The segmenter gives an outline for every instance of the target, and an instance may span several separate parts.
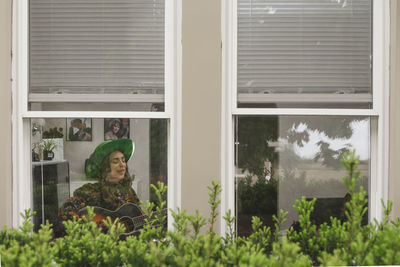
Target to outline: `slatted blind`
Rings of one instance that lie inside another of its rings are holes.
[[[30,93],[52,93],[56,92],[79,93],[164,93],[164,0],[30,0]]]
[[[238,0],[238,93],[371,93],[371,16],[372,0]]]

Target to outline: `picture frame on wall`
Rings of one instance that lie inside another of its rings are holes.
[[[90,118],[67,118],[66,121],[66,125],[67,133],[66,140],[69,141],[92,141],[92,119]]]
[[[129,119],[127,118],[105,118],[104,121],[104,140],[130,139],[130,134]]]

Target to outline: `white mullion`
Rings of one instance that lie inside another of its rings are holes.
[[[91,118],[114,118],[118,117],[122,118],[153,119],[166,119],[171,118],[172,114],[164,112],[119,112],[112,111],[114,112],[98,111],[29,111],[20,115],[24,118],[75,118],[80,117],[80,118],[84,117]]]
[[[221,101],[221,153],[220,161],[221,160],[220,170],[221,184],[221,203],[220,226],[221,236],[225,236],[227,226],[222,214],[226,212],[229,202],[227,199],[227,190],[226,185],[228,181],[226,174],[227,172],[227,155],[225,151],[226,142],[224,141],[226,137],[227,131],[225,120],[228,109],[226,106],[226,98],[227,87],[229,76],[227,73],[227,66],[230,65],[226,63],[230,57],[226,55],[228,49],[226,46],[230,43],[227,42],[229,34],[227,34],[227,28],[230,22],[226,22],[227,16],[226,12],[228,4],[223,0],[221,2],[221,35],[222,51],[221,60],[222,64],[221,75],[221,92],[222,96]]]
[[[15,49],[16,57],[16,63],[17,71],[15,79],[16,79],[18,96],[17,94],[18,107],[17,108],[21,115],[28,110],[28,103],[29,67],[28,63],[29,55],[28,42],[29,44],[29,20],[28,22],[29,14],[29,1],[19,1],[19,3],[13,3],[17,5],[17,17],[18,21],[15,21],[17,28],[14,36],[16,45],[16,51]]]
[[[172,18],[174,18],[172,26],[174,33],[171,41],[173,44],[173,64],[174,72],[171,74],[173,79],[170,90],[166,90],[174,93],[166,97],[166,111],[172,114],[169,121],[168,134],[168,210],[176,210],[176,208],[181,206],[181,131],[182,123],[181,117],[182,103],[181,99],[182,95],[182,63],[181,59],[182,55],[181,38],[182,12],[182,0],[176,0],[171,2],[174,4]],[[168,212],[168,229],[173,230],[173,223],[174,221],[171,212]],[[167,7],[166,10],[170,10]]]
[[[26,151],[30,151],[30,120],[25,120],[21,118],[18,118],[16,124],[17,133],[14,133],[14,137],[18,140],[16,145],[13,149],[14,153],[13,158],[13,179],[14,182],[13,187],[14,196],[13,209],[13,226],[16,227],[21,226],[23,221],[20,214],[29,209],[33,210],[33,203],[31,171],[31,153],[26,153]]]
[[[372,221],[374,217],[378,220],[382,220],[382,214],[379,200],[381,196],[378,189],[379,185],[381,182],[380,176],[378,170],[378,165],[377,163],[379,159],[378,154],[379,148],[378,139],[378,123],[379,117],[370,118],[370,177],[368,193],[369,197],[368,209],[369,211],[369,221]]]
[[[381,110],[382,106],[381,105],[383,93],[382,91],[383,73],[383,59],[381,51],[382,51],[384,45],[383,40],[384,36],[383,29],[383,8],[384,4],[382,3],[387,0],[374,0],[373,3],[373,11],[372,30],[373,34],[372,43],[372,58],[373,66],[372,64],[373,76],[372,82],[373,102],[373,108]]]
[[[49,103],[53,102],[60,103],[84,103],[88,102],[93,103],[127,103],[131,102],[138,103],[164,103],[165,100],[163,95],[149,94],[44,94],[30,93],[28,98],[30,103],[35,102],[40,102]]]
[[[176,173],[174,167],[172,160],[168,160],[167,171],[168,178],[167,201],[167,206],[168,210],[173,209],[174,209],[175,203],[175,194],[177,193],[175,190],[175,186],[171,185],[171,180],[169,179],[174,179]],[[174,119],[170,119],[169,121],[168,119],[167,130],[167,148],[168,146],[167,158],[170,159],[176,154],[174,145],[173,147],[173,142],[175,134],[175,130],[174,129],[175,123]],[[167,224],[168,229],[173,229],[173,218],[171,212],[167,212],[167,220],[168,226]]]
[[[165,45],[164,43],[165,48],[164,59],[164,88],[165,111],[168,112],[173,108],[172,101],[173,101],[171,92],[174,87],[174,79],[173,75],[174,71],[174,61],[175,55],[174,44],[174,40],[176,32],[175,31],[174,22],[176,14],[175,13],[175,9],[176,1],[170,1],[166,0],[165,3],[165,14],[164,18],[165,22],[164,39]]]
[[[176,29],[175,44],[176,53],[175,62],[176,66],[175,72],[176,82],[174,86],[174,104],[175,108],[173,113],[173,117],[175,121],[175,154],[175,184],[176,200],[174,208],[181,207],[181,196],[182,192],[181,188],[182,158],[182,0],[177,0],[176,7],[176,19],[175,24]]]
[[[388,201],[388,179],[389,145],[389,85],[390,31],[390,9],[388,0],[382,0],[380,1],[373,1],[373,54],[373,87],[374,109],[378,110],[379,115],[374,129],[372,129],[372,137],[376,143],[376,155],[371,162],[374,170],[373,174],[376,185],[371,192],[374,200],[371,215],[379,221],[383,220],[383,209],[380,200]]]
[[[233,36],[234,29],[232,21],[234,14],[233,8],[236,4],[236,0],[232,1],[221,1],[222,13],[221,19],[222,47],[222,84],[221,123],[221,183],[221,212],[220,216],[221,228],[221,235],[225,235],[227,228],[227,224],[223,218],[228,210],[231,210],[233,217],[235,214],[235,208],[234,201],[235,197],[234,178],[234,163],[233,159],[234,151],[234,137],[233,139],[234,128],[232,112],[233,108],[236,107],[236,90],[232,89],[236,87],[235,73],[236,69],[235,64],[231,62],[236,60],[233,51],[235,50],[233,47],[233,39],[229,39]]]
[[[229,206],[228,207],[232,212],[233,215],[236,216],[235,193],[235,175],[234,148],[235,150],[234,141],[234,129],[235,131],[233,112],[237,107],[237,98],[238,94],[237,89],[237,59],[238,35],[237,37],[238,21],[237,12],[238,0],[229,1],[231,5],[229,11],[230,21],[232,26],[230,29],[230,33],[232,37],[231,43],[232,43],[231,51],[231,55],[233,55],[231,64],[232,70],[232,78],[230,86],[228,89],[228,95],[232,102],[230,104],[231,109],[228,114],[227,123],[227,128],[229,132],[227,140],[229,142],[226,147],[228,155],[228,170],[227,174],[228,182],[227,186]]]
[[[230,98],[232,102],[230,104],[231,110],[236,110],[238,101],[237,100],[238,95],[237,84],[237,54],[238,40],[237,31],[238,27],[237,4],[238,6],[237,0],[227,0],[228,2],[227,6],[228,6],[227,14],[228,18],[228,32],[229,36],[228,36],[227,40],[229,40],[228,49],[230,57],[228,60],[230,70],[231,80],[230,78],[229,90],[232,92]]]
[[[384,47],[382,52],[384,59],[384,79],[383,86],[384,86],[382,90],[384,95],[381,104],[383,105],[382,112],[380,117],[383,122],[383,131],[382,135],[383,141],[382,147],[384,156],[383,158],[382,165],[383,171],[382,175],[383,179],[383,198],[388,201],[389,193],[389,151],[390,143],[389,145],[390,136],[389,132],[390,128],[390,110],[389,106],[390,100],[390,39],[390,0],[385,0],[383,3],[384,7],[383,18],[385,38],[384,39]]]
[[[238,108],[233,110],[233,115],[303,115],[315,115],[338,116],[378,116],[379,114],[377,110],[373,109],[315,109],[285,108],[266,109],[258,108],[251,109],[247,108]]]
[[[331,94],[315,93],[297,94],[287,93],[283,94],[279,93],[275,94],[254,94],[247,93],[245,94],[238,94],[238,103],[263,104],[278,104],[282,103],[307,104],[313,104],[317,103],[319,104],[334,103],[343,104],[347,103],[356,104],[368,104],[372,102],[372,94]]]
[[[32,208],[32,202],[30,162],[29,154],[25,151],[30,151],[29,146],[29,121],[22,118],[21,114],[27,111],[28,79],[28,50],[27,46],[28,40],[28,1],[15,1],[13,8],[13,53],[12,68],[13,72],[12,93],[13,97],[12,124],[13,138],[12,142],[13,174],[13,226],[16,227],[22,224],[22,220],[20,213],[29,208]],[[24,149],[28,146],[28,150]]]

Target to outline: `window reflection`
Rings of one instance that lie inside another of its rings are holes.
[[[355,149],[360,158],[360,169],[362,173],[358,183],[368,190],[370,158],[369,143],[370,122],[368,117],[332,116],[281,116],[249,117],[242,116],[237,118],[236,129],[236,204],[238,223],[238,235],[245,235],[250,233],[251,225],[251,216],[259,216],[266,225],[273,226],[272,215],[276,214],[281,209],[289,212],[283,228],[288,228],[298,220],[296,211],[292,208],[296,200],[304,196],[308,199],[318,198],[311,218],[317,225],[329,220],[330,215],[340,219],[344,219],[343,206],[346,200],[347,191],[341,179],[347,174],[340,161],[344,153]]]

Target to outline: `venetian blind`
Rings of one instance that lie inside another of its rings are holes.
[[[371,93],[371,0],[238,0],[238,93]]]
[[[163,94],[164,90],[164,0],[30,0],[30,93],[150,93]]]

